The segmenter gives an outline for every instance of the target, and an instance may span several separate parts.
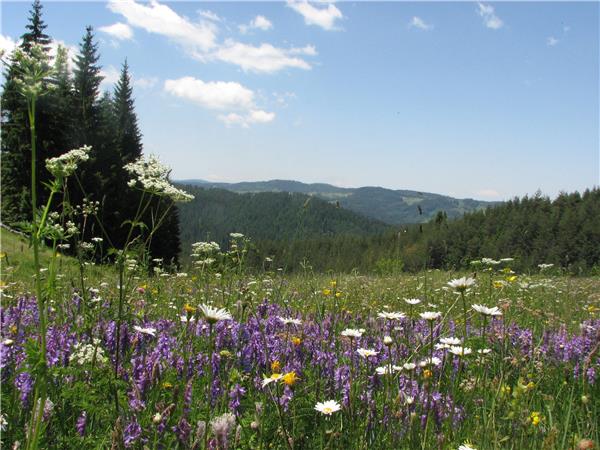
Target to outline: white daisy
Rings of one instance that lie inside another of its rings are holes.
[[[344,330],[341,333],[342,336],[351,338],[360,338],[365,331],[365,329],[353,329],[349,328]]]
[[[489,308],[484,305],[473,304],[472,307],[473,310],[487,316],[501,316],[502,314],[498,307],[495,307]]]
[[[464,356],[468,355],[472,353],[472,349],[467,347],[457,346],[454,346],[450,347],[449,352],[457,356]]]
[[[421,299],[411,298],[409,299],[405,299],[404,301],[408,304],[413,306],[421,303]]]
[[[141,327],[136,325],[136,326],[133,327],[135,331],[136,331],[140,333],[148,335],[155,337],[157,329],[152,327]]]
[[[475,279],[468,277],[461,277],[463,278],[454,279],[449,282],[448,283],[449,286],[455,289],[460,292],[464,292],[466,289],[475,284]]]
[[[203,304],[199,306],[201,310],[204,315],[206,321],[213,324],[219,321],[226,320],[232,320],[233,318],[230,313],[223,309],[218,309],[206,304]]]
[[[357,353],[362,357],[367,358],[371,356],[375,356],[379,354],[380,353],[376,351],[371,349],[359,348],[358,350],[357,348]]]
[[[327,400],[329,401],[322,402],[318,402],[315,407],[315,410],[325,415],[330,415],[340,410],[341,409],[341,405],[337,402],[334,400]]]
[[[283,324],[288,325],[288,324],[299,325],[301,324],[301,320],[292,318],[289,318],[278,316],[279,319]]]
[[[441,317],[441,313],[439,312],[422,312],[424,313],[420,313],[420,317],[425,320],[432,321],[439,319]]]
[[[380,312],[377,317],[389,320],[400,320],[404,318],[405,318],[405,314],[404,314],[400,312]]]

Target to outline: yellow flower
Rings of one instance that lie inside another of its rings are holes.
[[[516,281],[517,279],[517,275],[514,275],[506,277],[506,281],[511,282],[511,283]]]
[[[531,381],[526,385],[527,390],[531,390],[535,387],[535,383]]]
[[[530,418],[531,422],[533,426],[538,426],[540,422],[541,418],[540,417],[540,413],[535,411],[531,413]]]
[[[173,387],[172,383],[168,382],[163,382],[162,387],[165,389],[171,389]]]
[[[153,295],[157,295],[158,294],[158,290],[155,288],[153,289],[151,290],[153,291],[151,291]]]
[[[426,368],[423,372],[423,374],[424,378],[428,379],[429,378],[433,375],[433,372],[431,370],[427,369]]]
[[[184,308],[185,312],[189,314],[193,314],[196,312],[196,308],[187,303],[184,306]]]
[[[293,337],[292,339],[292,343],[296,346],[298,346],[302,343],[302,339],[298,337]]]
[[[336,292],[335,297],[338,298],[339,298],[343,295],[342,292]]]
[[[323,295],[327,296],[331,295],[331,290],[329,289],[323,289],[322,294],[323,292]]]
[[[284,383],[289,386],[293,386],[299,378],[296,375],[295,371],[293,371],[286,373],[282,378],[283,383]]]
[[[337,282],[336,280],[332,280],[331,282],[330,280],[330,286],[335,289],[337,286]]]
[[[496,289],[501,289],[504,285],[502,281],[494,281],[493,284]]]
[[[271,368],[272,372],[277,373],[279,373],[281,369],[281,365],[279,361],[277,360],[276,360],[271,363]]]

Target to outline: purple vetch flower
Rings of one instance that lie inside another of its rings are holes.
[[[29,400],[29,397],[33,389],[34,385],[34,380],[28,372],[22,372],[16,376],[15,381],[15,386],[20,392],[20,399],[23,406],[26,406]]]
[[[184,418],[181,418],[178,424],[173,427],[173,432],[177,435],[178,439],[184,446],[188,444],[189,439],[192,428],[188,421]]]
[[[229,394],[230,400],[229,407],[234,414],[239,417],[240,413],[239,409],[241,404],[241,399],[246,393],[246,389],[238,384],[236,384],[231,390]]]
[[[128,424],[124,431],[123,436],[124,443],[125,447],[129,448],[138,440],[141,435],[142,431],[141,427],[134,417],[134,420]]]
[[[87,418],[87,415],[86,411],[83,411],[78,418],[76,422],[76,429],[78,433],[80,436],[84,436],[85,434]]]

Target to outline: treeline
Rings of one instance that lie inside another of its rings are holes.
[[[182,188],[196,197],[193,201],[179,205],[181,236],[183,248],[189,250],[192,243],[204,240],[216,241],[223,246],[228,243],[230,233],[239,232],[258,241],[273,239],[280,241],[302,242],[308,239],[327,236],[331,239],[335,236],[380,234],[389,229],[388,225],[355,213],[315,197],[297,193],[277,192],[268,192],[240,194],[222,189],[197,187],[186,185]]]
[[[140,193],[128,187],[129,176],[123,166],[141,157],[143,149],[134,104],[132,81],[126,59],[123,65],[119,80],[112,92],[101,92],[100,86],[103,79],[99,62],[100,57],[92,28],[87,26],[71,71],[67,50],[59,46],[54,59],[50,58],[51,38],[45,33],[46,25],[42,17],[42,4],[35,0],[19,49],[32,58],[38,53],[30,51],[34,45],[41,46],[44,58],[53,65],[53,75],[43,84],[43,94],[39,97],[36,108],[38,205],[47,201],[48,194],[43,184],[52,178],[44,163],[45,159],[58,156],[72,149],[87,145],[91,146],[90,160],[83,164],[74,179],[70,180],[64,196],[56,200],[56,205],[67,199],[71,205],[83,205],[85,199],[87,207],[77,210],[82,232],[80,239],[85,241],[93,237],[104,237],[103,247],[122,247],[128,230],[122,223],[133,218],[140,199]],[[19,82],[22,68],[18,59],[6,54],[5,80],[1,96],[2,106],[2,167],[2,221],[13,226],[31,219],[31,141],[26,101],[20,92]],[[151,240],[150,252],[153,256],[176,262],[180,249],[177,209],[172,207],[172,213]],[[165,208],[170,200],[161,199],[161,204],[155,201],[142,221],[150,225],[159,208]],[[99,222],[85,214],[97,202]]]
[[[350,271],[391,273],[400,270],[417,271],[426,268],[455,269],[468,268],[471,261],[485,257],[496,259],[508,257],[516,259],[510,264],[516,269],[524,271],[538,271],[538,264],[554,264],[576,274],[600,268],[600,190],[596,188],[582,193],[561,194],[554,200],[538,195],[531,197],[517,198],[497,206],[466,214],[461,219],[451,220],[442,212],[426,224],[401,227],[376,235],[340,235],[299,240],[257,240],[250,261],[257,267],[262,267],[264,257],[272,257],[276,265],[290,271],[296,271],[308,266],[317,271]]]

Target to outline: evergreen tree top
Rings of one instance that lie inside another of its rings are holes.
[[[22,42],[21,47],[24,51],[29,52],[33,44],[37,44],[43,47],[44,51],[48,51],[51,40],[47,34],[43,33],[47,26],[42,19],[42,9],[43,7],[40,0],[34,0],[30,13],[29,22],[26,26],[27,31],[21,36]]]

